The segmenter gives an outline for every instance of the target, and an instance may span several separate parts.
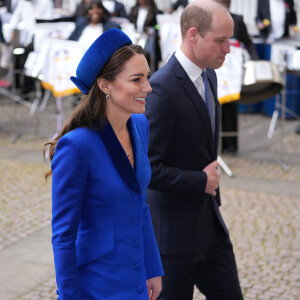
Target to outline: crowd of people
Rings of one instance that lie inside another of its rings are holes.
[[[33,45],[35,24],[40,22],[67,21],[75,22],[75,29],[67,39],[75,41],[87,48],[101,34],[111,28],[121,28],[121,24],[125,19],[134,25],[136,32],[145,33],[152,29],[154,33],[153,43],[149,42],[146,51],[146,56],[152,72],[156,71],[163,64],[160,45],[159,31],[157,25],[157,15],[164,13],[172,13],[180,7],[185,8],[191,0],[178,0],[171,3],[169,8],[164,11],[159,10],[154,0],[138,0],[130,9],[126,8],[122,2],[114,0],[81,0],[71,15],[59,17],[53,13],[58,1],[48,0],[6,0],[0,2],[0,6],[6,9],[4,16],[3,12],[0,19],[0,29],[4,21],[9,23],[10,33],[0,30],[0,43],[10,43],[15,35],[14,29],[28,33],[27,42],[23,44],[24,52],[14,56],[14,63],[16,71],[14,86],[21,88],[21,92],[25,93],[35,89],[33,80],[26,75],[22,77],[18,73],[23,69],[29,53],[34,50]],[[296,32],[298,31],[294,0],[271,0],[263,1],[257,0],[256,22],[259,35],[266,43],[271,43],[283,37],[288,37],[291,31]],[[231,13],[234,23],[234,38],[240,42],[247,51],[251,60],[266,59],[259,56],[248,32],[242,15]],[[222,104],[222,132],[238,132],[238,102],[234,102]],[[238,136],[233,134],[232,136],[222,136],[222,153],[234,155],[238,152]],[[230,10],[231,0],[215,0]],[[300,128],[297,127],[296,132],[299,133]]]
[[[180,5],[184,8],[180,18],[181,44],[164,65],[160,66],[159,32],[156,27],[158,14],[163,13],[157,7],[154,0],[138,0],[128,13],[119,1],[83,0],[69,18],[76,26],[67,39],[85,44],[87,48],[70,80],[81,92],[81,99],[58,135],[44,145],[44,155],[50,157],[51,167],[45,174],[45,178],[52,176],[52,240],[58,299],[63,300],[128,300],[192,300],[195,285],[207,299],[222,300],[243,300],[233,247],[228,230],[221,214],[220,170],[218,161],[220,130],[238,131],[236,102],[227,104],[222,108],[218,100],[218,87],[216,71],[221,67],[230,51],[232,37],[243,44],[252,60],[260,59],[242,16],[229,12],[231,0],[209,0],[177,1],[167,11],[172,14]],[[258,1],[256,22],[265,43],[290,34],[288,28],[297,31],[297,21],[293,0]],[[155,70],[151,73],[149,54],[141,45],[134,44],[129,36],[123,32],[117,18],[126,18],[134,25],[137,32],[144,32],[151,28],[156,29]],[[223,151],[234,154],[239,150],[236,136],[222,139]],[[38,1],[19,0],[11,18],[13,19],[20,3],[31,2],[37,5]],[[279,18],[279,7],[284,9]]]

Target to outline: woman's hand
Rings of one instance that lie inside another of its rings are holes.
[[[156,300],[160,293],[162,289],[161,278],[161,276],[157,277],[151,278],[147,280],[146,281],[147,288],[149,300]]]

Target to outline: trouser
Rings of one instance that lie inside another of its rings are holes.
[[[227,133],[225,132],[230,132],[237,133],[238,129],[238,107],[236,102],[232,102],[224,104],[223,104],[221,108],[222,114],[221,118],[222,120],[222,132]],[[226,137],[222,137],[222,151],[230,151],[234,152],[238,150],[238,137],[236,136],[230,136]]]
[[[205,295],[207,300],[242,300],[243,298],[239,282],[237,269],[235,259],[231,242],[225,233],[219,233],[223,235],[219,237],[217,243],[204,252],[198,255],[186,255],[182,256],[170,255],[161,255],[165,275],[162,280],[162,292],[157,300],[193,300],[194,285],[196,285],[200,292]]]

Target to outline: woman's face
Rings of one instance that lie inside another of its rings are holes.
[[[108,83],[108,93],[110,94],[110,98],[107,102],[107,112],[109,118],[109,114],[120,114],[128,116],[133,113],[144,113],[145,109],[145,99],[147,95],[152,90],[148,80],[150,72],[149,66],[147,61],[144,55],[140,54],[136,54],[128,60],[125,64],[123,70],[117,75],[116,79],[112,82]]]
[[[103,9],[100,8],[96,5],[92,5],[92,6],[88,11],[88,16],[91,24],[96,24],[100,23],[103,17]]]

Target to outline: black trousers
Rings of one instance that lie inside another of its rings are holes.
[[[161,255],[165,275],[162,279],[162,291],[157,300],[193,300],[194,285],[196,285],[200,292],[205,295],[207,300],[242,300],[243,298],[240,286],[236,264],[234,255],[232,245],[228,237],[219,230],[216,237],[215,244],[206,251],[198,255],[187,255],[183,256],[169,255]]]
[[[221,108],[222,116],[221,114],[222,126],[222,132],[226,133],[227,132],[237,132],[238,130],[238,107],[236,102],[231,102],[229,103],[223,104]],[[238,137],[236,136],[231,136],[229,137],[222,137],[222,151],[223,153],[228,152],[235,153],[238,149]]]

